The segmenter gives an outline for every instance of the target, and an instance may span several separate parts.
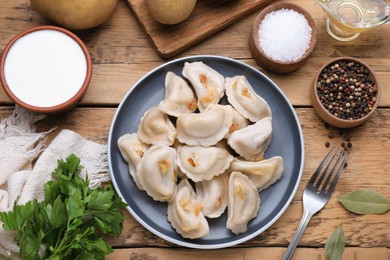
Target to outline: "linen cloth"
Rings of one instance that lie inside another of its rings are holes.
[[[0,212],[6,212],[11,210],[16,199],[18,204],[22,205],[31,200],[36,199],[40,201],[44,199],[44,184],[51,179],[51,175],[57,166],[57,160],[62,159],[66,159],[72,153],[79,157],[84,168],[82,172],[83,178],[87,173],[90,180],[90,188],[97,188],[102,182],[106,182],[110,180],[107,163],[107,146],[87,140],[73,131],[67,130],[62,130],[46,148],[46,132],[36,133],[37,128],[35,123],[45,117],[44,115],[36,114],[17,106],[12,114],[7,118],[0,122]],[[0,224],[0,259],[2,259],[1,255],[14,258],[18,258],[19,249],[14,240],[14,233],[3,230],[1,221]]]

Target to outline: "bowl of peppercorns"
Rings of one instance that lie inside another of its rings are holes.
[[[380,89],[374,71],[365,63],[358,59],[350,57],[341,57],[332,60],[323,66],[314,80],[313,86],[311,89],[311,98],[314,110],[320,118],[329,124],[341,128],[351,128],[359,125],[366,121],[374,112],[378,105],[380,97]]]

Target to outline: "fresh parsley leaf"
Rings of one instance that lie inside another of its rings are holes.
[[[48,259],[52,260],[73,259],[104,259],[105,255],[112,252],[111,247],[101,238],[99,234],[112,234],[119,235],[122,229],[124,219],[121,210],[125,205],[115,192],[112,183],[106,187],[93,190],[89,189],[89,178],[83,179],[79,176],[83,168],[80,164],[80,160],[76,155],[71,155],[65,160],[58,160],[58,166],[52,174],[53,180],[47,182],[44,187],[45,195],[44,201],[38,203],[36,200],[29,202],[24,205],[19,205],[15,203],[12,212],[0,213],[0,219],[3,223],[3,229],[16,231],[15,240],[20,246],[20,258],[25,259]]]
[[[65,204],[68,217],[68,222],[69,224],[72,220],[82,216],[84,213],[84,206],[81,194],[81,192],[79,191],[73,194],[66,199],[65,200]]]
[[[114,194],[114,190],[108,191],[95,190],[90,193],[86,199],[87,200],[89,209],[94,210],[101,210],[105,211],[109,209],[112,205],[113,201],[112,200]]]
[[[0,220],[4,223],[3,228],[6,230],[14,230],[14,231],[22,229],[25,223],[32,213],[34,208],[34,202],[30,201],[24,205],[17,205],[15,201],[13,211],[9,213],[3,213],[5,212],[0,213]]]
[[[39,255],[39,250],[41,245],[41,241],[38,238],[30,229],[26,229],[21,236],[20,247],[20,254],[23,259],[29,259],[33,260],[37,259],[41,259]]]

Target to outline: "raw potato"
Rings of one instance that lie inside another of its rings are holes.
[[[177,24],[183,21],[189,17],[193,10],[196,4],[196,0],[145,0],[147,6],[149,10],[150,15],[157,21],[163,24],[171,25],[173,24]]]
[[[82,30],[95,27],[106,21],[112,14],[117,4],[118,0],[43,0],[30,0],[31,4],[35,10],[43,16],[62,26],[72,30]]]

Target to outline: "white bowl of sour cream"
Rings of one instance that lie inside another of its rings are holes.
[[[50,114],[65,112],[77,105],[85,93],[90,83],[92,72],[92,62],[88,51],[85,45],[76,35],[69,31],[60,27],[52,26],[39,26],[27,30],[15,36],[8,44],[4,50],[1,59],[0,68],[0,81],[7,95],[17,104],[32,111],[41,113]]]

